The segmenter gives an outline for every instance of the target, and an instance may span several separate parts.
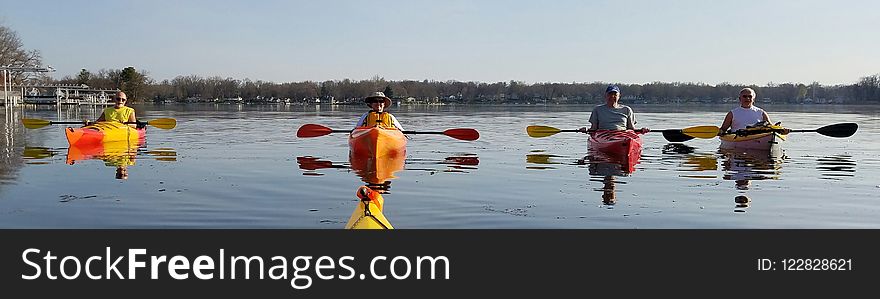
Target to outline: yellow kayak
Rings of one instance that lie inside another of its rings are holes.
[[[384,200],[380,193],[366,186],[361,186],[356,193],[359,199],[357,207],[354,211],[345,227],[347,229],[394,229],[382,212]]]
[[[109,122],[100,122],[79,128],[68,127],[65,132],[69,145],[90,146],[110,142],[129,142],[133,144],[138,144],[142,143],[145,137],[145,128],[135,128],[126,124],[108,121]]]
[[[738,149],[761,150],[781,150],[782,144],[786,139],[787,136],[780,133],[783,128],[780,124],[746,128],[735,133],[725,134],[720,136],[722,149]]]

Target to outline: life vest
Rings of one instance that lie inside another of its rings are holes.
[[[128,122],[130,118],[134,113],[134,109],[129,107],[121,107],[119,110],[114,107],[109,107],[104,109],[103,113],[104,117],[104,120],[109,121]]]
[[[372,111],[370,111],[367,116],[364,122],[363,126],[367,127],[371,127],[378,126],[384,128],[393,128],[394,126],[393,121],[390,114],[386,112],[379,113]]]

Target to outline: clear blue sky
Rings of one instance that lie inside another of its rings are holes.
[[[279,82],[314,80],[368,79],[377,75],[389,80],[421,79],[493,82],[515,80],[528,82],[596,82],[646,83],[651,81],[759,84],[792,82],[832,84],[850,84],[862,77],[880,72],[880,1],[672,1],[310,1],[190,1],[186,0],[92,1],[1,0],[0,23],[17,31],[27,48],[41,50],[44,62],[56,68],[55,77],[77,73],[81,69],[120,69],[131,65],[158,80],[193,74]]]

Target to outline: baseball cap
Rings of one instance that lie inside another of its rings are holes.
[[[611,92],[615,92],[620,93],[620,89],[619,88],[617,85],[609,85],[606,89],[606,94]]]

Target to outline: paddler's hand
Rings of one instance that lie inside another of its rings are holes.
[[[587,128],[586,127],[582,127],[578,129],[578,132],[587,133],[588,133],[587,130]]]
[[[636,131],[641,134],[645,134],[651,131],[647,128],[642,128],[638,130],[636,130]]]

